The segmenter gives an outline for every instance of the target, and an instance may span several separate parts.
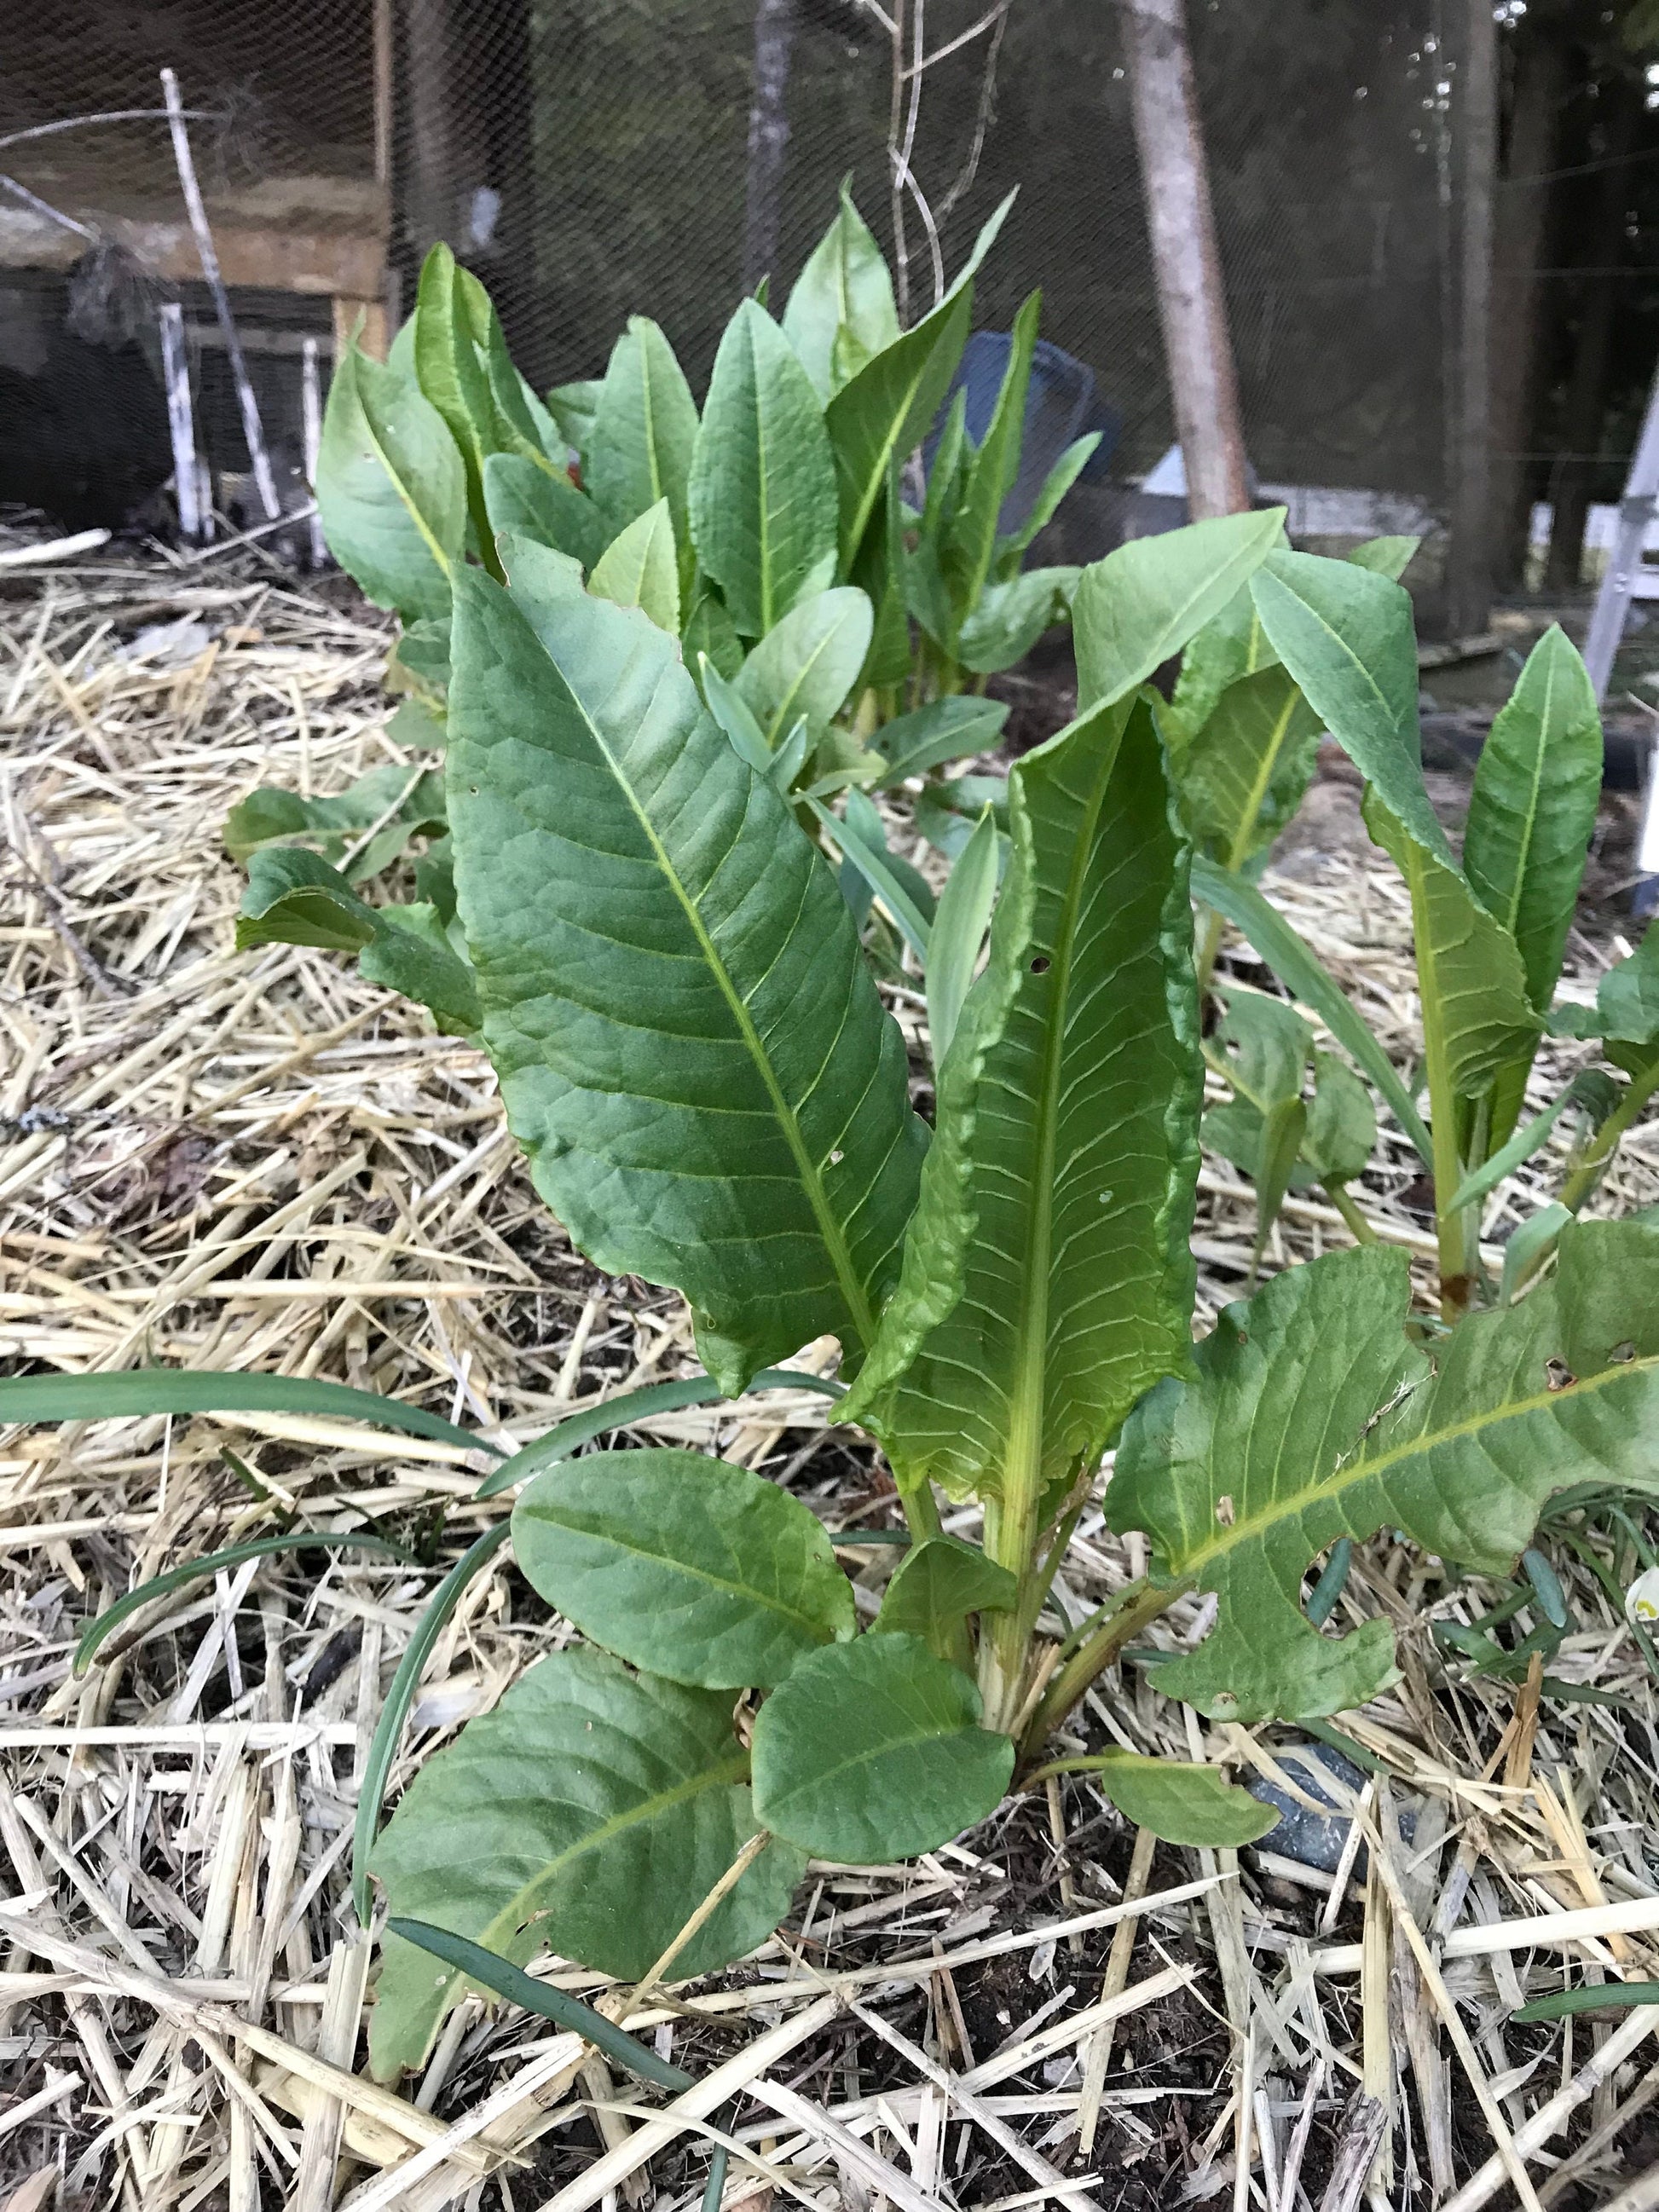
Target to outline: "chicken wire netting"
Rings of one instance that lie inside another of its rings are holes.
[[[653,315],[699,380],[737,297],[764,270],[775,306],[832,215],[843,177],[884,245],[898,248],[911,313],[924,309],[998,201],[1018,185],[1015,208],[979,282],[977,322],[1006,330],[1026,290],[1042,285],[1043,335],[1085,366],[1120,432],[1109,465],[1120,483],[1150,468],[1171,441],[1171,416],[1117,0],[57,0],[5,13],[0,39],[0,501],[33,496],[88,442],[113,449],[143,427],[151,475],[166,460],[153,323],[159,297],[184,301],[207,446],[225,469],[244,466],[237,410],[207,298],[187,265],[146,282],[145,249],[127,257],[113,289],[94,246],[112,224],[125,239],[186,238],[166,128],[145,118],[17,140],[13,134],[86,114],[157,106],[159,68],[179,70],[215,224],[263,243],[234,287],[254,380],[279,441],[297,431],[300,340],[349,327],[356,305],[331,275],[347,240],[375,254],[391,314],[408,305],[423,248],[442,235],[489,282],[520,362],[539,385],[598,373],[630,313]],[[1250,461],[1263,483],[1372,489],[1444,511],[1457,389],[1465,0],[1187,0]],[[1525,398],[1498,434],[1498,459],[1546,490],[1552,466]],[[1540,325],[1571,326],[1583,271],[1546,268]],[[906,149],[917,190],[894,195],[895,149]],[[1586,255],[1538,238],[1533,258],[1575,264]],[[1556,449],[1586,441],[1582,422],[1549,433]],[[1653,279],[1632,268],[1621,307]]]

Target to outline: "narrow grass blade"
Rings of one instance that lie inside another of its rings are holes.
[[[1553,2021],[1584,2012],[1618,2009],[1659,2004],[1659,1982],[1649,1980],[1581,1986],[1559,1991],[1532,2002],[1513,2011],[1508,2017],[1515,2024]]]
[[[460,1936],[416,1920],[394,1917],[387,1923],[388,1931],[444,1960],[498,1996],[585,2039],[624,2069],[656,2086],[678,2092],[694,2087],[693,2077],[668,2063],[581,2000],[535,1979],[507,1960]]]
[[[308,1549],[356,1548],[384,1552],[407,1564],[417,1564],[412,1552],[390,1540],[365,1531],[295,1530],[253,1538],[175,1567],[138,1585],[95,1617],[83,1632],[74,1654],[73,1673],[82,1674],[98,1649],[122,1622],[150,1602],[191,1583],[234,1568],[255,1558]]]
[[[352,1844],[352,1885],[354,1905],[362,1926],[368,1928],[372,1912],[368,1862],[377,1834],[388,1776],[419,1680],[438,1638],[469,1583],[507,1538],[511,1522],[503,1519],[480,1536],[450,1571],[432,1597],[399,1662],[373,1735],[359,1788]]]
[[[646,1386],[569,1416],[491,1471],[475,1494],[480,1498],[490,1498],[524,1481],[540,1468],[557,1462],[597,1436],[630,1425],[657,1413],[723,1401],[725,1395],[713,1378],[704,1374]],[[749,1387],[750,1393],[775,1389],[805,1389],[833,1399],[844,1395],[843,1383],[801,1370],[767,1368],[757,1375]]]
[[[0,1381],[0,1425],[207,1413],[260,1411],[348,1418],[500,1456],[499,1448],[422,1408],[340,1383],[258,1373],[234,1374],[142,1368],[118,1374],[31,1376]]]

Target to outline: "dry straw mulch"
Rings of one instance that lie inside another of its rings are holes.
[[[713,2144],[731,2146],[726,2205],[943,2207],[1387,2204],[1595,2204],[1653,2157],[1659,2006],[1547,2028],[1508,2024],[1524,1994],[1656,1971],[1654,1689],[1641,1652],[1595,1578],[1559,1556],[1577,1623],[1543,1684],[1463,1677],[1431,1637],[1431,1619],[1471,1622],[1496,1595],[1384,1540],[1358,1559],[1341,1620],[1385,1613],[1401,1630],[1401,1685],[1343,1728],[1371,1759],[1344,1863],[1323,1874],[1273,1852],[1182,1853],[1131,1834],[1085,1778],[1013,1802],[981,1831],[906,1868],[816,1868],[781,1935],[738,1969],[650,1997],[632,2023],[701,2081],[668,2108],[523,2012],[470,2002],[453,2014],[423,2075],[393,2097],[359,2071],[374,1959],[353,1918],[346,1871],[358,1780],[382,1692],[440,1572],[509,1502],[473,1500],[482,1456],[315,1420],[249,1415],[0,1432],[0,2207],[252,2208],[688,2206],[702,2194]],[[536,1203],[501,1119],[488,1065],[324,954],[230,949],[239,882],[217,842],[228,806],[263,781],[321,794],[388,757],[380,619],[247,555],[188,568],[155,558],[8,580],[0,623],[0,1354],[12,1369],[115,1370],[149,1362],[328,1376],[417,1401],[504,1441],[693,1360],[674,1300],[589,1267]],[[1335,777],[1320,786],[1274,890],[1405,1062],[1413,1031],[1405,904]],[[860,1537],[896,1523],[885,1473],[803,1394],[653,1421],[648,1436],[722,1450],[788,1483],[826,1518],[871,1609],[893,1553]],[[434,1652],[392,1786],[565,1633],[498,1555]],[[289,1519],[398,1535],[428,1565],[318,1553],[264,1559],[159,1601],[74,1679],[70,1655],[83,1623],[137,1580]],[[1087,1700],[1086,1738],[1278,1773],[1296,1731],[1203,1731],[1128,1665]],[[1209,1161],[1196,1239],[1204,1321],[1243,1285],[1254,1222],[1249,1188]],[[1379,1233],[1430,1259],[1414,1158],[1387,1142],[1361,1198]],[[1074,1620],[1139,1568],[1096,1512],[1085,1519],[1055,1594]],[[1267,1257],[1280,1265],[1350,1234],[1322,1202],[1293,1197]],[[1659,1132],[1635,1139],[1604,1195],[1620,1209],[1659,1197]],[[1606,927],[1574,943],[1580,990],[1610,955]],[[1152,1632],[1177,1645],[1204,1626],[1190,1601]],[[1538,1078],[1547,1096],[1571,1056],[1551,1054]]]

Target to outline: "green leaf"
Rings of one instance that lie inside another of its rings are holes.
[[[1268,638],[1313,709],[1413,842],[1447,870],[1457,872],[1444,833],[1429,802],[1422,775],[1418,710],[1418,662],[1410,595],[1389,578],[1350,562],[1283,550],[1270,555],[1251,580],[1251,593]]]
[[[747,637],[763,638],[798,602],[832,584],[836,568],[836,504],[834,465],[820,402],[788,341],[764,310],[751,300],[742,302],[726,328],[716,356],[690,479],[691,529],[701,565],[720,586],[738,631]]]
[[[872,602],[875,617],[872,643],[857,688],[896,688],[908,681],[911,665],[911,636],[905,597],[906,557],[902,532],[902,501],[898,483],[898,465],[895,463],[878,502],[875,516],[852,561],[848,580],[863,589]]]
[[[601,380],[578,380],[554,387],[544,395],[547,410],[568,448],[584,459],[587,453],[604,386]]]
[[[483,1019],[475,974],[451,946],[434,909],[428,906],[373,908],[358,898],[343,878],[319,856],[302,848],[264,848],[255,852],[249,861],[249,879],[235,927],[239,951],[274,942],[356,952],[363,976],[427,1006],[441,1028],[456,1034],[475,1036]]]
[[[1238,1849],[1258,1840],[1279,1823],[1279,1809],[1261,1802],[1243,1789],[1230,1784],[1218,1768],[1116,1752],[1104,1756],[1090,1770],[1098,1788],[1127,1819],[1167,1842],[1182,1846]]]
[[[371,1923],[373,1901],[368,1868],[390,1775],[408,1716],[427,1664],[444,1628],[469,1586],[510,1534],[510,1520],[501,1520],[483,1533],[448,1571],[429,1600],[406,1645],[380,1709],[358,1784],[351,1851],[352,1899],[360,1925],[367,1929]]]
[[[999,541],[995,574],[1012,574],[1039,532],[1047,526],[1101,442],[1101,433],[1091,433],[1071,444],[1048,472],[1029,516],[1018,530]]]
[[[1426,1052],[1443,1054],[1449,1079],[1459,1097],[1477,1098],[1509,1063],[1529,1062],[1541,1025],[1531,1008],[1522,959],[1515,940],[1478,901],[1449,855],[1442,860],[1407,830],[1372,788],[1363,805],[1367,827],[1400,868],[1410,890]]]
[[[1448,1203],[1445,1211],[1452,1213],[1482,1200],[1544,1146],[1559,1118],[1572,1107],[1583,1108],[1592,1128],[1599,1127],[1618,1104],[1619,1087],[1603,1070],[1585,1068],[1576,1074],[1559,1097],[1546,1109],[1522,1127],[1475,1172],[1467,1176]]]
[[[448,614],[451,572],[463,559],[466,527],[466,479],[462,458],[441,417],[411,380],[367,358],[353,345],[341,357],[331,383],[321,435],[316,486],[319,513],[330,550],[373,602],[409,619]]]
[[[632,1674],[608,1655],[577,1649],[544,1657],[512,1687],[495,1711],[468,1723],[455,1743],[422,1765],[376,1844],[371,1864],[393,1914],[453,1930],[520,1966],[544,1948],[618,1978],[636,1979],[653,1965],[762,1824],[750,1799],[746,1758],[732,1733],[731,1698]],[[383,2080],[422,2063],[439,2022],[466,1985],[453,1967],[436,1972],[428,1954],[392,1937],[387,1940],[369,2040],[373,2072]],[[702,1975],[754,1948],[781,1919],[805,1864],[803,1853],[774,1840],[675,1961],[676,1976]]]
[[[938,906],[928,943],[926,983],[929,1036],[935,1070],[943,1066],[978,963],[996,896],[999,869],[999,838],[994,817],[988,806],[951,872]]]
[[[1079,706],[1107,705],[1132,693],[1223,609],[1261,565],[1282,533],[1285,510],[1277,508],[1200,522],[1159,536],[1132,541],[1084,570],[1073,601],[1079,678]]]
[[[527,1480],[533,1472],[571,1456],[585,1442],[646,1420],[657,1413],[723,1401],[726,1395],[714,1378],[706,1375],[678,1378],[622,1394],[564,1419],[548,1431],[504,1460],[479,1486],[475,1495],[482,1500]],[[750,1379],[748,1394],[768,1389],[802,1389],[834,1399],[844,1395],[844,1384],[804,1370],[766,1369]]]
[[[1185,865],[1154,722],[1144,702],[1097,708],[1016,765],[1008,781],[1012,858],[994,921],[988,967],[969,994],[939,1079],[939,1117],[901,1279],[868,1369],[837,1412],[874,1430],[906,1488],[937,1479],[955,1496],[972,1492],[1027,1505],[1097,1456],[1130,1407],[1156,1377],[1186,1367],[1194,1282],[1188,1239],[1195,1183],[1201,1073]]]
[[[979,674],[994,673],[1022,659],[1046,629],[1066,618],[1080,572],[1071,566],[1024,570],[1006,582],[987,585],[957,630],[954,655],[963,667]]]
[[[959,695],[941,697],[890,721],[876,732],[874,743],[888,763],[876,787],[889,788],[943,764],[992,750],[998,744],[1010,710],[1006,702]]]
[[[1354,565],[1383,575],[1398,583],[1421,545],[1421,537],[1413,535],[1383,536],[1358,545],[1343,556]]]
[[[881,1006],[833,876],[776,791],[744,765],[700,701],[673,641],[638,613],[538,580],[520,562],[510,597],[473,572],[459,580],[448,769],[458,897],[484,1003],[483,1036],[538,1190],[596,1265],[678,1287],[692,1305],[705,1365],[732,1393],[760,1366],[829,1329],[859,1358],[896,1269],[926,1135],[908,1103],[903,1038]]]
[[[1239,870],[1272,843],[1298,809],[1314,772],[1323,724],[1283,666],[1274,665],[1234,683],[1224,690],[1206,720],[1190,732],[1181,752],[1178,780],[1185,816],[1194,839],[1231,871]]]
[[[1241,1720],[1328,1715],[1364,1704],[1392,1679],[1390,1626],[1380,1619],[1340,1639],[1318,1634],[1297,1601],[1306,1564],[1344,1534],[1361,1542],[1385,1525],[1401,1528],[1425,1549],[1481,1573],[1505,1574],[1530,1538],[1541,1505],[1554,1491],[1587,1480],[1659,1490],[1650,1439],[1659,1404],[1659,1225],[1627,1221],[1577,1224],[1561,1231],[1558,1272],[1516,1306],[1468,1317],[1426,1357],[1406,1334],[1411,1302],[1407,1255],[1375,1245],[1333,1254],[1278,1276],[1247,1306],[1231,1307],[1197,1351],[1198,1382],[1161,1384],[1126,1424],[1108,1504],[1112,1525],[1152,1536],[1157,1574],[1218,1593],[1217,1628],[1194,1652],[1157,1669],[1154,1683],[1214,1717]]]
[[[1304,1019],[1287,1003],[1238,986],[1229,986],[1219,991],[1227,1011],[1215,1034],[1215,1050],[1220,1056],[1220,1068],[1236,1091],[1263,1115],[1277,1104],[1300,1097],[1312,1042],[1311,1032]]]
[[[659,629],[677,638],[679,633],[679,601],[676,545],[668,501],[665,497],[631,523],[614,539],[592,570],[588,586],[593,594],[623,606],[638,606]]]
[[[1170,717],[1176,736],[1171,739],[1179,765],[1184,744],[1209,719],[1231,686],[1279,665],[1277,653],[1267,638],[1247,581],[1188,641],[1171,696]]]
[[[969,467],[963,498],[945,538],[945,568],[961,605],[972,611],[990,580],[998,545],[998,523],[1002,506],[1018,476],[1024,440],[1027,398],[1038,325],[1041,295],[1036,291],[1027,298],[1014,319],[1007,363],[992,417]]]
[[[465,470],[468,507],[480,547],[494,551],[483,488],[484,457],[501,448],[488,376],[478,350],[453,254],[441,241],[431,247],[422,267],[415,317],[414,354],[416,373],[422,392],[442,417],[461,455]]]
[[[465,1937],[416,1920],[393,1917],[387,1922],[387,1933],[397,1940],[424,1950],[469,1977],[472,1984],[580,2036],[623,2069],[656,2086],[678,2092],[694,2087],[694,2078],[656,2055],[605,2016],[567,1992],[527,1975],[519,1967]]]
[[[123,1621],[155,1600],[196,1581],[232,1570],[251,1559],[301,1550],[360,1549],[382,1552],[412,1565],[415,1558],[405,1547],[369,1531],[295,1530],[273,1533],[249,1539],[168,1570],[137,1586],[98,1614],[83,1631],[75,1650],[71,1670],[76,1677],[83,1674],[99,1648]]]
[[[1533,649],[1508,702],[1494,720],[1475,772],[1463,847],[1463,867],[1475,896],[1519,945],[1530,1003],[1538,1014],[1547,1013],[1559,972],[1599,805],[1603,762],[1602,735],[1594,690],[1579,653],[1558,625],[1552,625]]]
[[[1193,895],[1232,923],[1300,1002],[1312,1011],[1386,1099],[1398,1122],[1426,1164],[1433,1158],[1429,1134],[1406,1085],[1372,1031],[1312,951],[1255,886],[1199,856],[1192,863]]]
[[[1635,1980],[1618,1983],[1588,1984],[1565,1989],[1524,2004],[1510,2012],[1508,2019],[1516,2025],[1549,2022],[1584,2013],[1659,2005],[1659,1981]]]
[[[929,1538],[906,1553],[888,1586],[872,1632],[908,1634],[923,1639],[936,1657],[961,1663],[967,1656],[964,1627],[966,1617],[981,1611],[1012,1611],[1018,1599],[1018,1579],[975,1547],[944,1535]]]
[[[1312,1054],[1315,1086],[1300,1152],[1315,1178],[1329,1188],[1346,1183],[1364,1172],[1376,1146],[1377,1132],[1375,1111],[1366,1086],[1344,1063],[1318,1049]]]
[[[485,501],[490,528],[495,533],[514,532],[577,559],[585,571],[592,570],[603,554],[612,535],[598,506],[563,473],[552,474],[520,454],[495,453],[485,459],[483,473]]]
[[[704,698],[711,714],[715,717],[740,757],[757,774],[769,775],[774,761],[766,737],[752,711],[732,684],[726,681],[705,654],[701,659],[700,672]]]
[[[1278,1100],[1263,1116],[1261,1143],[1255,1170],[1258,1223],[1252,1263],[1252,1275],[1259,1265],[1268,1238],[1290,1188],[1307,1128],[1307,1109],[1302,1098]]]
[[[932,921],[915,897],[915,886],[906,880],[900,864],[884,845],[860,832],[850,804],[846,817],[838,817],[817,799],[810,797],[806,802],[848,864],[863,877],[877,897],[880,899],[921,965],[925,968],[928,956]]]
[[[696,404],[672,348],[657,324],[636,315],[614,346],[583,451],[585,489],[599,506],[612,536],[666,497],[678,547],[690,546],[686,496],[699,425]]]
[[[308,799],[285,790],[260,787],[231,810],[223,830],[226,851],[234,860],[246,862],[256,850],[276,842],[304,838],[315,842],[325,857],[337,866],[349,848],[356,848],[348,871],[349,881],[361,882],[378,873],[402,854],[413,836],[443,833],[447,822],[443,779],[438,771],[412,774],[405,764],[383,762],[334,797]]]
[[[805,716],[810,737],[816,738],[841,709],[865,664],[874,623],[871,603],[863,590],[842,586],[804,599],[763,636],[745,661],[736,679],[735,690],[753,712],[768,748],[775,750],[797,720]]]
[[[800,1657],[828,1642],[852,1638],[855,1624],[852,1592],[820,1521],[791,1494],[748,1470],[689,1450],[659,1448],[605,1452],[538,1474],[520,1495],[513,1514],[514,1555],[532,1588],[595,1642],[636,1667],[691,1686],[713,1689],[775,1686]]]
[[[890,475],[921,442],[941,404],[960,358],[972,319],[972,287],[955,290],[931,314],[877,355],[830,400],[823,417],[833,450],[839,497],[839,541],[843,568],[850,565],[866,537]]]
[[[933,1849],[994,1812],[1008,1784],[1014,1755],[1011,1741],[979,1727],[981,1700],[971,1680],[911,1635],[883,1634],[831,1646],[805,1658],[763,1704],[755,1726],[752,1751],[756,1811],[759,1823],[817,1856],[854,1864],[880,1863]]]
[[[871,357],[897,341],[900,334],[890,276],[882,251],[854,207],[848,179],[842,183],[839,213],[805,264],[786,304],[781,327],[798,355],[822,401],[825,401]]]
[[[450,623],[447,599],[442,616],[407,623],[388,659],[385,679],[386,690],[407,691],[440,717],[447,711],[447,695],[450,672],[449,651]]]
[[[683,630],[683,650],[688,666],[698,667],[704,657],[730,682],[739,671],[744,657],[743,647],[716,586],[699,570],[694,573]]]
[[[118,1373],[41,1375],[0,1378],[0,1424],[147,1418],[158,1415],[254,1411],[349,1419],[475,1450],[495,1452],[496,1448],[435,1414],[376,1393],[315,1379],[247,1372],[227,1373],[142,1368]]]

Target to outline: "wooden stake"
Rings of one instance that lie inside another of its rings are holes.
[[[302,439],[305,479],[314,498],[319,456],[322,412],[318,342],[309,337],[303,342],[301,371]],[[316,568],[326,565],[327,548],[319,516],[313,510],[308,526],[311,565]]]
[[[1227,323],[1217,239],[1182,0],[1125,0],[1126,55],[1176,428],[1186,474],[1189,513],[1194,520],[1245,510],[1249,503],[1235,365]]]
[[[161,341],[180,535],[190,544],[201,542],[202,514],[198,495],[198,463],[182,307],[174,301],[162,303],[160,311]]]
[[[1492,591],[1491,327],[1493,274],[1494,193],[1498,150],[1498,94],[1496,29],[1491,0],[1467,0],[1461,134],[1461,277],[1455,466],[1449,490],[1452,514],[1447,571],[1448,629],[1453,639],[1484,632],[1490,615]]]

